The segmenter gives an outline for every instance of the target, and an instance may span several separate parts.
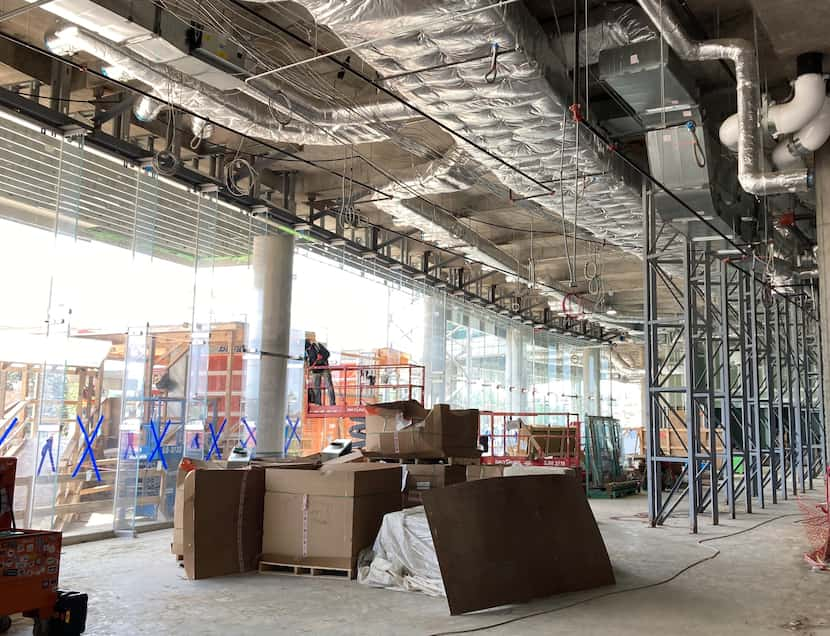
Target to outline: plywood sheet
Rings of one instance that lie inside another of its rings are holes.
[[[452,615],[563,593],[614,584],[614,575],[604,543],[580,484],[570,476],[543,475],[478,480],[424,492],[423,499],[447,595],[450,611]]]

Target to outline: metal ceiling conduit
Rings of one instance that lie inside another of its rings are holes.
[[[738,178],[742,188],[749,193],[761,196],[808,190],[812,183],[812,177],[805,168],[778,172],[766,172],[763,168],[764,162],[759,121],[760,98],[757,61],[753,43],[742,39],[718,39],[706,41],[691,40],[674,13],[663,0],[636,0],[661,33],[667,44],[683,59],[688,61],[729,60],[735,64],[738,110],[737,114],[738,132],[737,146],[738,160]]]
[[[317,23],[333,31],[348,47],[372,40],[372,47],[361,48],[361,55],[379,75],[389,78],[384,84],[398,96],[460,138],[459,146],[519,197],[532,197],[546,216],[553,220],[575,220],[577,226],[627,251],[640,255],[642,223],[639,177],[631,174],[585,129],[576,125],[568,111],[572,103],[570,82],[563,62],[552,48],[547,34],[520,3],[498,6],[488,0],[393,0],[381,3],[365,0],[300,0]],[[476,9],[475,18],[459,19],[452,18]],[[446,66],[457,60],[480,60],[462,65]],[[486,55],[488,50],[497,52],[490,60]],[[576,179],[576,172],[592,176]],[[382,38],[385,33],[400,35]]]
[[[46,43],[48,49],[61,55],[84,51],[112,66],[119,75],[118,79],[135,79],[149,86],[162,107],[166,104],[173,104],[199,113],[209,120],[247,135],[277,142],[302,144],[341,145],[345,142],[362,143],[385,140],[386,136],[362,126],[331,125],[328,132],[315,125],[292,121],[281,123],[275,113],[276,101],[244,83],[246,94],[226,93],[182,72],[160,63],[152,62],[132,51],[76,26],[62,26],[47,36]],[[140,112],[150,117],[161,108],[144,103]]]

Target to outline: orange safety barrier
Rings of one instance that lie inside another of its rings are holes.
[[[503,412],[481,411],[480,416],[479,438],[487,447],[481,458],[482,464],[521,463],[533,465],[577,468],[581,467],[581,423],[577,414],[556,412]]]

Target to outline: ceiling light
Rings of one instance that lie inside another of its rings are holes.
[[[606,314],[610,316],[614,316],[618,314],[617,310],[612,307],[608,307],[606,311]]]

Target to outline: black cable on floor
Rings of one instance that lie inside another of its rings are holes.
[[[671,582],[690,570],[706,562],[713,560],[719,556],[721,552],[719,549],[706,546],[713,551],[713,553],[689,564],[665,579],[651,583],[624,589],[611,591],[553,608],[531,613],[492,624],[471,628],[433,633],[429,636],[450,636],[480,632],[515,623],[530,618],[551,614],[607,597],[654,588]],[[801,513],[789,513],[767,519],[753,526],[725,535],[701,539],[696,542],[701,545],[708,542],[726,539],[746,533],[783,518],[801,516]]]

